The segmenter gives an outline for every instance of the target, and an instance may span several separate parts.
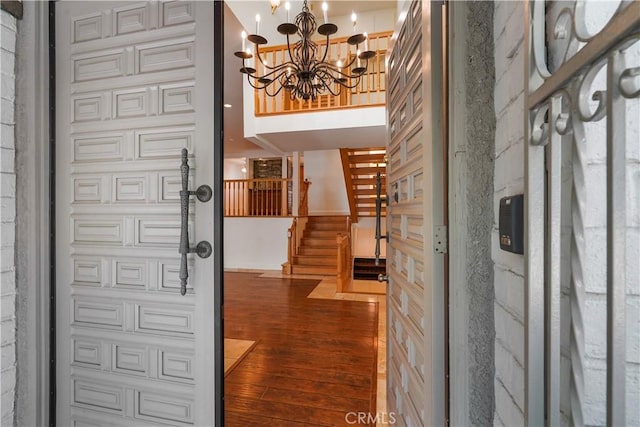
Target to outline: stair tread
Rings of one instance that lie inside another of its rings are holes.
[[[364,205],[360,205],[359,210],[360,211],[372,212],[375,213],[375,205],[369,205],[371,206]],[[382,212],[384,215],[385,211],[384,206],[383,207]]]
[[[376,196],[377,192],[377,188],[367,188],[361,189],[357,188],[353,190],[356,196],[356,197],[365,196]],[[382,186],[381,191],[381,195],[385,195],[385,191],[382,191],[386,188]]]
[[[372,147],[370,148],[359,148],[345,149],[346,151],[349,155],[360,154],[370,154],[371,151],[387,152],[385,147]]]
[[[366,163],[385,163],[384,159],[386,154],[380,153],[375,154],[349,154],[349,161],[351,164]]]
[[[379,171],[382,175],[386,172],[386,167],[378,166],[380,167],[371,166],[367,166],[365,167],[352,167],[350,168],[352,175],[374,175],[378,173]]]
[[[371,175],[362,177],[355,177],[352,179],[352,183],[354,186],[354,188],[357,188],[365,186],[365,188],[375,188],[377,184],[377,177],[375,175]],[[386,185],[384,174],[381,178],[381,186],[384,188]]]
[[[361,206],[366,205],[375,207],[376,202],[376,198],[356,198],[356,204]],[[382,208],[384,209],[385,207],[384,200],[383,203]]]

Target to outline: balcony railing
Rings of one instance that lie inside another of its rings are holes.
[[[292,214],[290,193],[292,192],[292,180],[282,178],[263,178],[259,179],[251,179],[229,180],[224,180],[224,215],[228,217],[286,217]]]
[[[385,57],[393,31],[368,34],[369,49],[377,54],[369,60],[367,72],[362,76],[358,85],[352,89],[342,89],[340,96],[322,95],[315,100],[304,101],[298,100],[291,100],[288,93],[283,89],[276,97],[267,96],[264,90],[255,90],[255,115],[259,116],[349,108],[355,107],[378,106],[384,105],[386,92],[385,79],[386,66]],[[353,53],[349,54],[348,46],[346,42],[348,37],[331,40],[327,59],[328,63],[341,59],[346,63],[351,60]],[[286,45],[260,48],[260,55],[271,65],[285,63],[288,54]],[[320,41],[316,43],[321,46],[325,45],[326,41]],[[258,73],[262,72],[259,64]]]

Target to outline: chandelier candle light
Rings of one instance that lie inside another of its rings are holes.
[[[336,25],[328,22],[327,7],[326,1],[322,5],[324,23],[318,27],[314,16],[310,11],[306,0],[304,0],[302,10],[295,18],[295,23],[285,22],[276,27],[279,33],[286,36],[287,44],[288,60],[280,64],[268,65],[260,54],[259,46],[267,44],[267,40],[258,34],[260,17],[256,15],[256,34],[247,35],[243,30],[242,37],[242,51],[234,53],[243,63],[240,72],[246,74],[249,83],[254,89],[265,90],[266,94],[273,97],[278,95],[283,89],[289,93],[291,99],[315,100],[317,96],[326,92],[338,96],[343,88],[352,89],[358,85],[361,77],[367,70],[369,60],[375,56],[375,52],[368,50],[367,34],[355,34],[356,14],[352,14],[354,34],[347,39],[348,45],[355,46],[355,54],[351,55],[350,48],[346,63],[339,59],[334,62],[328,62],[327,58],[330,47],[329,38],[339,30]],[[327,37],[323,52],[319,49],[319,45],[311,39],[317,28],[317,34]],[[255,56],[256,60],[251,61],[254,57],[250,49],[245,49],[245,38],[254,45]],[[297,33],[300,39],[292,45],[289,37]],[[288,22],[290,6],[288,1],[285,6]],[[263,75],[256,71],[260,63]],[[364,50],[358,48],[364,41]]]

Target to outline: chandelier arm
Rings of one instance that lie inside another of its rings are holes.
[[[329,73],[322,69],[319,69],[316,74],[316,76],[321,83],[322,84],[314,85],[314,87],[318,93],[324,93],[326,90],[334,96],[337,96],[339,93],[339,89],[337,93],[333,89],[333,76]]]
[[[337,81],[338,84],[343,87],[347,89],[355,89],[360,83],[360,77],[356,77],[355,79],[354,77],[353,83],[354,84],[350,85],[345,82]]]
[[[266,88],[265,91],[266,92],[268,96],[274,97],[276,96],[283,90],[284,86],[280,85],[278,87],[277,85],[277,90],[275,92],[271,93],[270,94]]]
[[[323,77],[333,80],[331,81],[332,85],[333,83],[337,84],[341,87],[347,88],[348,89],[352,89],[356,87],[359,83],[359,77],[357,78],[356,79],[355,83],[351,86],[345,83],[341,82],[337,80],[329,73],[323,70],[322,73],[323,73]],[[334,92],[330,85],[325,83],[325,86],[329,91],[332,95],[336,96],[340,93],[340,89],[339,88],[337,92]]]
[[[267,69],[272,70],[276,68],[277,66],[276,67],[272,67],[264,62],[264,61],[261,54],[260,56],[259,48],[259,44],[255,44],[256,55],[259,61],[262,65],[264,67]]]
[[[349,80],[357,78],[359,79],[360,76],[354,76],[350,74],[347,74],[340,69],[330,64],[323,65],[323,67],[319,68],[323,70],[327,69],[335,73],[340,77],[341,77],[345,78]],[[344,85],[342,86],[349,87],[348,85]]]
[[[325,63],[329,49],[330,45],[330,37],[328,33],[326,36],[326,41],[324,54],[322,60],[319,62],[324,63]]]
[[[252,88],[259,90],[264,90],[275,83],[276,79],[271,80],[267,82],[260,82],[259,79],[265,78],[263,77],[255,76],[247,74],[247,79]]]
[[[269,78],[274,75],[282,72],[283,73],[287,71],[287,69],[291,67],[291,65],[295,65],[296,64],[284,63],[286,64],[281,64],[277,66],[270,69],[271,71],[261,76],[256,76],[256,79],[263,78]]]
[[[338,90],[334,92],[332,85],[325,85],[325,87],[333,96],[337,96],[339,95],[341,91],[340,86],[338,86]]]
[[[357,59],[357,55],[353,55],[355,56],[352,56],[350,62],[343,64],[344,65],[340,68],[348,68],[352,66],[356,60]],[[349,51],[348,53],[350,53]]]
[[[252,82],[252,75],[251,77],[248,73],[247,75],[247,80],[250,86],[254,89],[260,90],[264,88],[262,87],[258,86],[260,85],[256,85]],[[254,81],[256,79],[254,78],[253,78]]]
[[[295,66],[295,62],[293,61],[293,57],[291,49],[290,39],[290,35],[288,34],[286,35],[287,41],[287,52],[289,56],[289,61],[287,62],[294,64]]]
[[[259,52],[257,45],[256,46],[256,53],[258,58],[260,62],[266,69],[271,70],[275,70],[279,68],[286,67],[294,67],[298,68],[296,64],[290,60],[281,64],[272,66],[265,64]],[[243,62],[244,64],[244,60],[243,58]]]

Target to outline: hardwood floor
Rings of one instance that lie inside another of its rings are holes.
[[[376,413],[377,304],[357,301],[312,299],[306,297],[318,285],[319,280],[262,278],[256,273],[229,273],[225,274],[225,337],[257,341],[255,348],[225,377],[225,426],[249,426],[348,425],[345,415],[352,412]]]

